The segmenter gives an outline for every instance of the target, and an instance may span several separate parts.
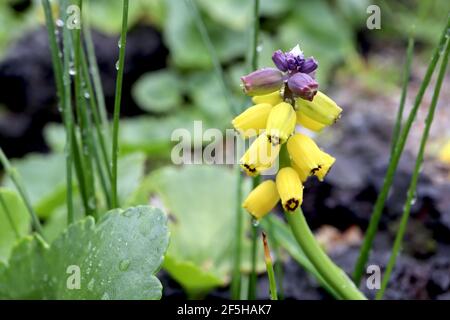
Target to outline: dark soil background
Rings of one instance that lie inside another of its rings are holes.
[[[10,157],[20,157],[29,152],[44,152],[48,150],[42,134],[44,126],[49,122],[60,122],[60,116],[56,103],[55,87],[51,60],[46,29],[44,27],[26,35],[10,48],[9,52],[0,63],[0,86],[4,89],[0,90],[0,101],[10,112],[0,118],[0,143],[6,154]],[[137,79],[143,74],[150,71],[164,68],[168,52],[162,43],[160,34],[150,27],[138,25],[130,31],[127,38],[126,65],[124,77],[122,116],[132,116],[142,113],[131,97],[131,88]],[[105,35],[97,32],[93,32],[93,38],[106,99],[106,103],[111,113],[114,99],[116,74],[115,63],[118,58],[117,42],[118,38]]]
[[[323,134],[321,145],[339,160],[324,183],[309,181],[305,189],[304,211],[311,226],[318,234],[326,237],[327,230],[333,230],[335,237],[324,244],[335,261],[350,274],[357,256],[362,233],[367,226],[373,204],[381,187],[387,166],[392,126],[399,95],[368,95],[358,88],[358,82],[335,85],[331,95],[342,104],[344,114],[332,137]],[[388,299],[450,299],[450,182],[447,168],[435,161],[430,153],[422,173],[403,250],[385,296]],[[10,48],[9,52],[0,64],[0,103],[8,108],[8,113],[0,118],[0,143],[9,157],[20,157],[30,152],[44,152],[48,150],[42,135],[43,127],[49,122],[61,121],[57,108],[51,61],[45,29],[40,29],[25,36]],[[383,268],[388,258],[410,179],[425,112],[431,98],[427,95],[402,160],[382,219],[381,228],[370,262]],[[162,43],[160,34],[149,26],[138,26],[129,32],[127,50],[122,114],[127,117],[141,113],[131,97],[130,89],[139,76],[149,71],[165,67],[168,52]],[[287,259],[284,265],[284,294],[286,299],[327,299],[331,298],[296,262]],[[114,66],[117,56],[117,37],[111,37],[95,32],[94,39],[105,92],[107,105],[112,106],[116,70]],[[433,130],[432,139],[448,135],[448,112],[441,107]],[[185,295],[176,283],[163,273],[162,277],[165,298],[181,298]],[[413,97],[424,70],[416,64],[411,81],[412,92],[408,97]],[[266,277],[262,275],[259,282],[259,298],[267,298],[268,284]],[[229,298],[228,287],[210,293],[209,298]],[[442,94],[441,105],[446,105],[449,100],[448,78]],[[364,281],[361,288],[370,298],[376,293],[367,289]],[[368,51],[368,46],[363,36],[360,45]],[[351,229],[354,235],[349,241],[345,235]]]

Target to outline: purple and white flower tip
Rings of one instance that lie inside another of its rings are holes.
[[[307,74],[303,73],[297,73],[293,75],[288,79],[288,86],[291,91],[296,95],[306,100],[312,101],[318,90],[318,85],[317,81]]]
[[[284,52],[280,50],[275,51],[272,57],[273,62],[280,71],[285,72],[289,71],[294,72],[298,71],[301,67],[305,61],[303,53],[298,45],[294,47],[294,48],[287,52]]]
[[[309,74],[313,72],[317,69],[318,65],[318,62],[312,57],[305,59],[299,70],[300,72],[304,73]]]
[[[255,71],[245,76],[241,77],[241,79],[244,91],[247,95],[251,96],[268,94],[280,89],[283,85],[284,81],[283,73],[279,70],[274,68],[264,68]]]
[[[303,51],[300,48],[299,44],[296,45],[296,46],[289,51],[289,53],[295,57],[304,57]]]

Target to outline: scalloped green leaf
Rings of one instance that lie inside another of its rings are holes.
[[[162,292],[162,287],[155,274],[159,269],[168,245],[167,216],[160,210],[146,205],[122,210],[114,210],[105,215],[97,225],[90,216],[68,227],[48,248],[38,236],[28,237],[19,243],[13,251],[8,265],[0,265],[0,298],[13,299],[160,299]],[[76,279],[79,274],[79,287]]]

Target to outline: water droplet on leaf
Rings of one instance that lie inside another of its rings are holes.
[[[119,269],[122,271],[127,271],[129,267],[130,263],[130,260],[126,259],[121,261],[120,261],[119,265]]]

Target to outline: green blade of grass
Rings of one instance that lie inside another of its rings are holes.
[[[190,10],[191,14],[194,19],[196,26],[201,36],[203,41],[207,48],[209,56],[212,61],[214,69],[216,76],[219,81],[224,97],[233,114],[237,114],[240,112],[239,108],[233,101],[229,87],[227,85],[222,67],[216,51],[207,30],[204,22],[195,2],[191,0],[185,0],[187,5]]]
[[[87,200],[86,214],[88,215],[97,216],[97,205],[95,189],[95,182],[93,166],[93,149],[94,147],[92,139],[91,125],[85,99],[85,89],[82,80],[82,68],[81,53],[82,49],[81,36],[81,28],[76,27],[72,30],[73,36],[74,66],[74,78],[75,98],[78,124],[81,138],[81,149],[80,158],[82,162]],[[76,0],[80,10],[80,19],[82,20],[83,8],[83,0]],[[82,21],[79,22],[81,27]]]
[[[105,141],[104,130],[103,132],[100,116],[98,110],[97,101],[94,96],[95,95],[89,74],[89,69],[84,52],[82,51],[81,57],[82,63],[82,81],[86,84],[88,105],[89,116],[92,116],[92,119],[89,119],[89,125],[94,124],[96,136],[94,136],[92,130],[90,130],[91,137],[93,148],[92,152],[94,155],[94,159],[101,185],[108,208],[108,209],[112,209],[111,191],[110,186],[111,178],[110,163]]]
[[[382,299],[397,259],[406,229],[410,214],[411,208],[413,204],[418,180],[423,162],[424,154],[434,116],[442,85],[448,64],[450,45],[450,41],[447,41],[446,47],[436,83],[430,107],[425,122],[425,127],[422,136],[419,150],[417,155],[414,169],[410,184],[408,189],[407,196],[402,215],[400,224],[397,232],[389,261],[383,278],[381,287],[376,296],[376,299]]]
[[[66,138],[65,154],[66,162],[66,185],[68,222],[69,224],[73,222],[73,213],[72,164],[73,160],[72,157],[73,141],[72,136],[73,120],[71,108],[70,93],[70,74],[68,79],[69,85],[66,84],[67,78],[63,71],[63,64],[60,58],[60,53],[56,38],[56,30],[50,4],[48,0],[43,0],[42,2],[44,11],[45,19],[49,40],[53,67],[55,80],[59,102],[62,108],[62,116],[65,128]],[[67,87],[69,87],[69,94],[67,91]],[[68,73],[68,69],[64,69],[67,73]],[[66,68],[66,64],[64,64],[64,68]]]
[[[262,236],[265,259],[266,268],[269,281],[270,294],[271,300],[278,300],[277,285],[274,270],[271,255],[266,235],[263,231]]]
[[[374,238],[378,229],[379,223],[390,188],[393,182],[394,176],[407,139],[412,125],[415,119],[423,97],[426,90],[430,82],[433,73],[442,51],[448,35],[448,30],[450,27],[450,15],[438,45],[436,47],[417,95],[412,109],[404,126],[400,134],[387,170],[381,191],[378,196],[371,217],[368,228],[366,232],[359,256],[354,269],[353,277],[356,284],[360,283],[370,252]]]
[[[119,59],[117,65],[117,70],[116,89],[114,106],[113,127],[112,156],[111,174],[112,178],[111,180],[112,202],[113,209],[119,206],[117,191],[118,152],[119,153],[118,147],[119,125],[122,94],[122,88],[124,68],[127,36],[128,18],[129,0],[123,0],[122,23],[119,51]]]
[[[87,19],[83,28],[83,32],[85,43],[88,62],[91,72],[93,85],[95,93],[95,97],[97,101],[98,110],[103,128],[103,133],[105,137],[109,137],[110,130],[109,125],[107,112],[104,93],[102,84],[94,46],[91,29],[89,24],[89,20]]]
[[[220,84],[223,95],[232,113],[237,115],[240,111],[240,108],[234,104],[229,87],[227,85],[222,67],[203,20],[197,7],[194,1],[190,0],[184,0],[196,24],[196,26],[202,38],[202,40],[206,46],[214,68],[214,72]],[[236,221],[233,266],[231,288],[231,298],[237,300],[242,298],[241,264],[242,248],[242,240],[241,236],[242,232],[242,209],[241,205],[242,199],[242,184],[244,180],[240,170],[239,164],[236,166],[237,184],[236,188],[237,192],[236,203]],[[239,136],[235,140],[237,146],[239,143]],[[236,150],[240,150],[238,147]]]
[[[391,146],[390,155],[391,158],[393,154],[400,134],[401,129],[405,103],[407,94],[410,75],[411,71],[411,67],[414,49],[414,37],[411,35],[408,40],[408,45],[406,53],[406,59],[404,67],[403,76],[403,80],[402,89],[399,106],[396,117],[396,121],[393,130]]]
[[[271,237],[276,240],[280,247],[284,248],[289,255],[303,268],[317,279],[320,285],[334,297],[337,299],[343,299],[323,278],[311,263],[296,240],[288,225],[280,219],[275,216],[269,216],[262,220],[262,227],[273,236]],[[280,286],[279,279],[276,283]]]

